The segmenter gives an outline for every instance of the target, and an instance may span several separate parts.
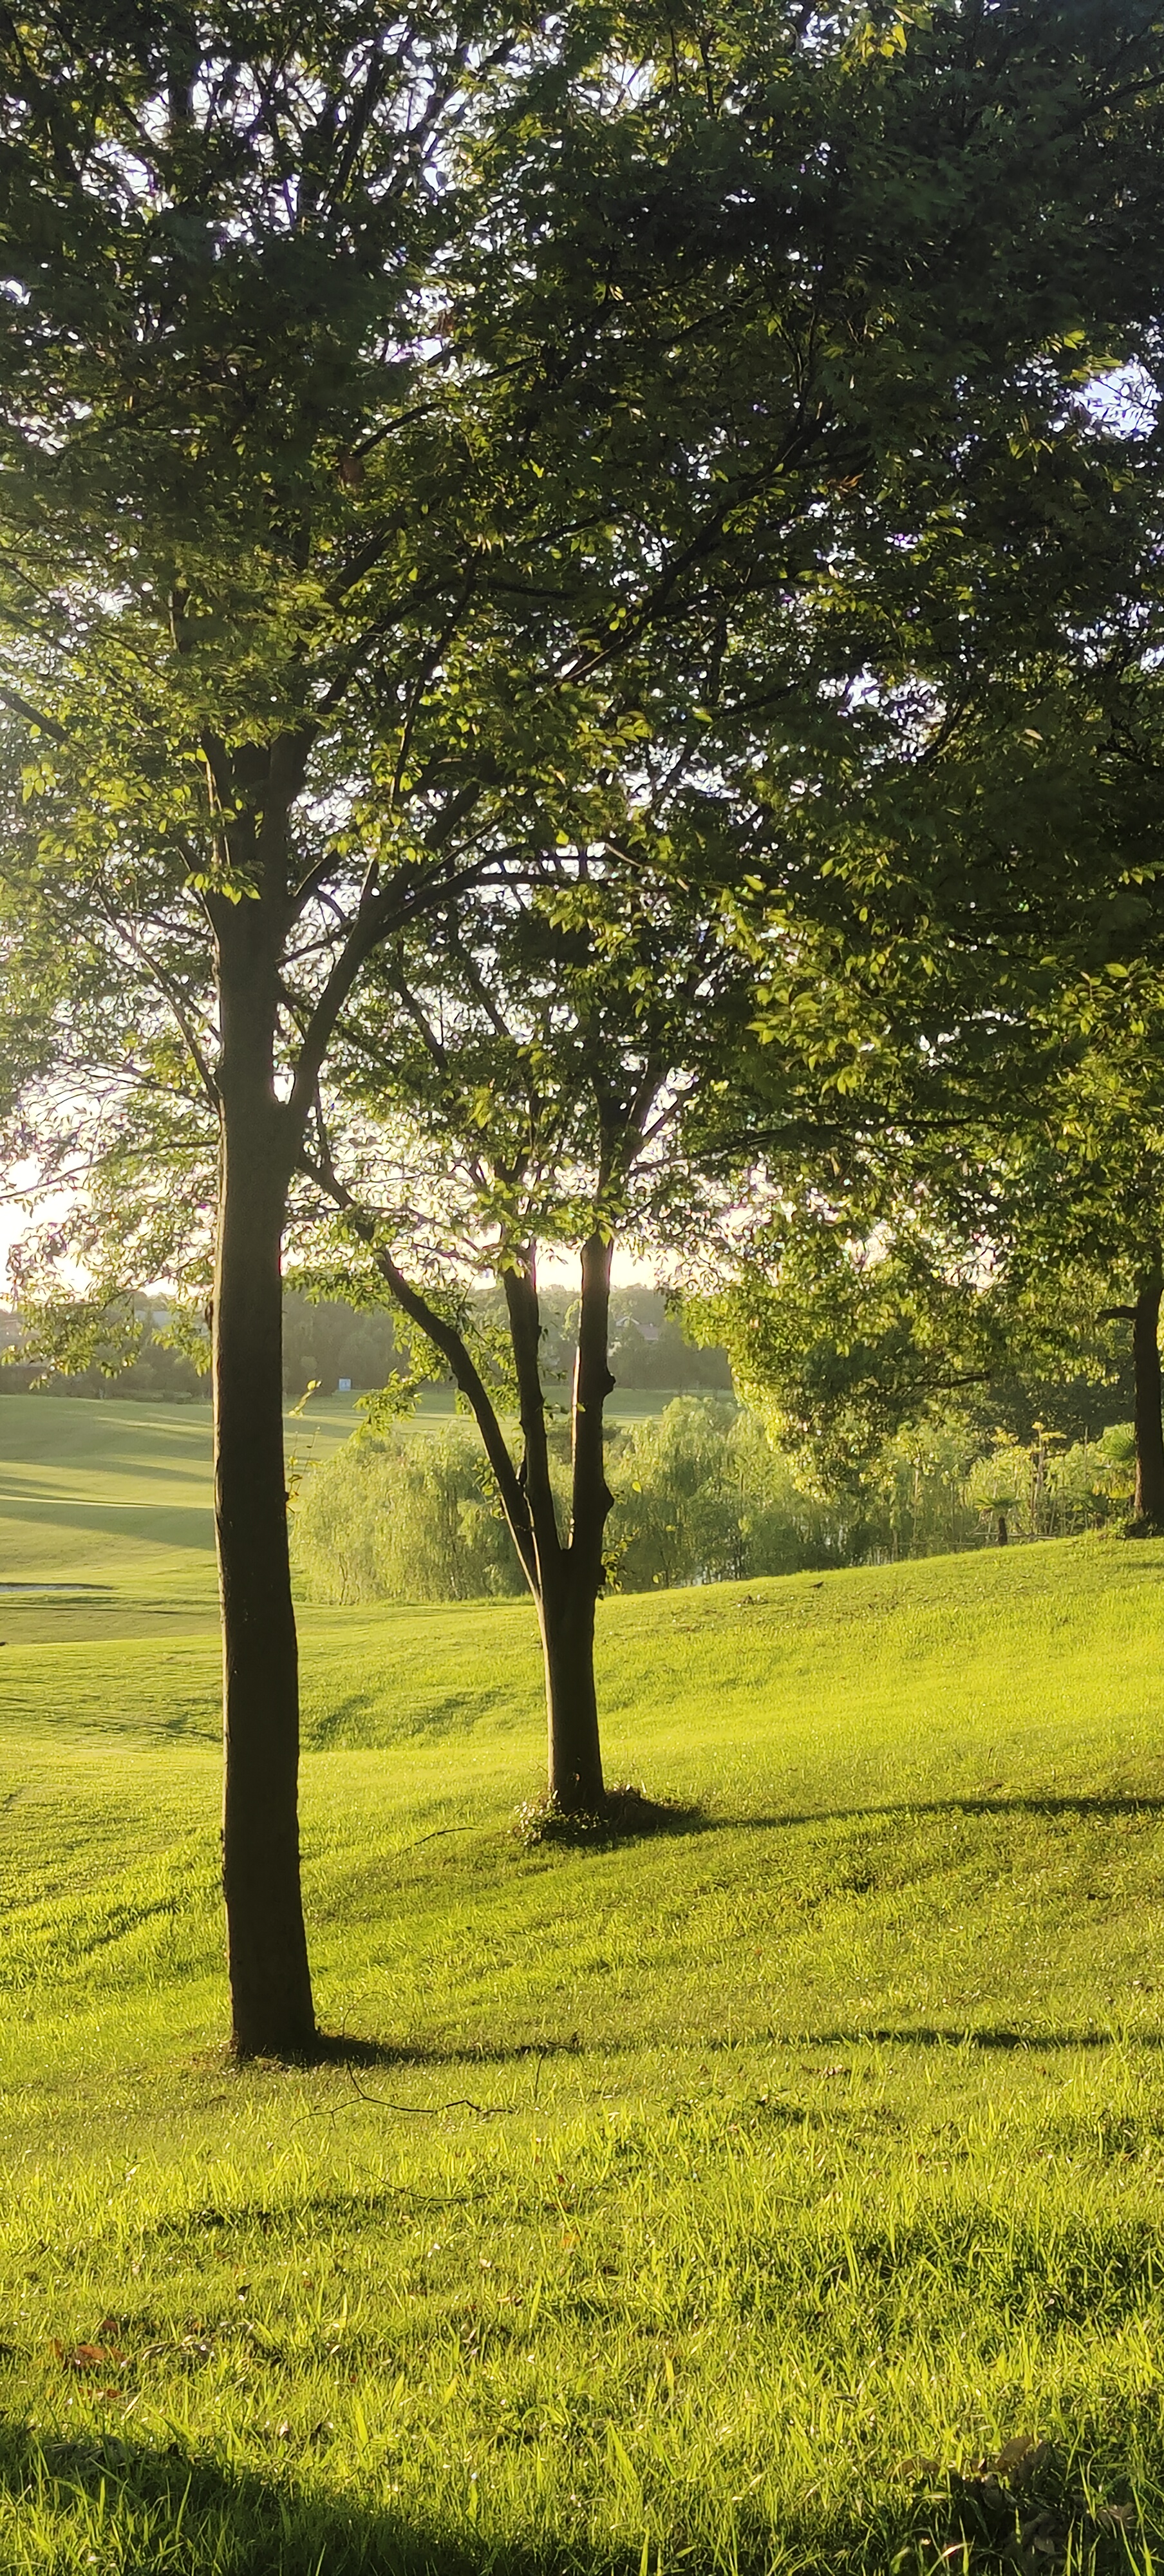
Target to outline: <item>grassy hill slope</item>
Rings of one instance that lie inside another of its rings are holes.
[[[9,1636],[125,1635],[216,1616],[209,1404],[48,1396],[43,1394],[5,1394],[0,1401],[0,1607]],[[355,1395],[310,1398],[285,1418],[288,1469],[294,1479],[307,1475],[349,1438],[361,1419]],[[452,1387],[427,1388],[405,1427],[421,1437],[449,1430],[455,1417]],[[665,1389],[621,1392],[609,1409],[611,1418],[628,1422],[659,1413],[670,1399]]]
[[[1164,1546],[1087,1542],[604,1604],[599,1647],[611,1770],[676,1798],[676,1831],[620,1850],[524,1851],[509,1820],[539,1779],[538,1653],[524,1604],[306,1617],[305,1871],[321,2013],[347,2047],[316,2069],[231,2071],[222,2060],[214,1633],[200,1610],[185,1632],[168,1589],[26,1614],[56,1627],[36,1636],[0,1617],[0,2131],[8,2183],[0,2218],[0,2566],[15,2571],[347,2576],[370,2571],[698,2571],[967,2568],[1144,2567],[1164,2528],[1164,1776],[1160,1636]]]
[[[0,1400],[0,1603],[10,1632],[39,1636],[107,1631],[119,1635],[171,1618],[216,1613],[209,1406],[15,1394]],[[332,1397],[287,1422],[288,1450],[307,1466],[330,1453],[354,1428],[353,1398]],[[37,1586],[52,1587],[43,1602],[36,1599]]]

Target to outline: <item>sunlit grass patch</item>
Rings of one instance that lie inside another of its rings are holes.
[[[305,1880],[329,2059],[313,2069],[233,2071],[223,2058],[213,1638],[31,1640],[0,1660],[0,2110],[8,2184],[0,2211],[0,2566],[16,2575],[89,2567],[126,2576],[384,2571],[728,2571],[1145,2570],[1164,2530],[1164,1801],[1158,1631],[1164,1549],[1077,1545],[605,1605],[601,1629],[611,1771],[672,1802],[666,1834],[522,1849],[511,1819],[539,1790],[537,1637],[520,1603],[306,1621]]]

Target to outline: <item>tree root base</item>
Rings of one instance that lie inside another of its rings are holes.
[[[552,1795],[524,1803],[516,1812],[513,1831],[525,1850],[546,1844],[574,1847],[608,1846],[613,1841],[681,1830],[693,1821],[693,1812],[671,1801],[653,1801],[640,1787],[624,1782],[607,1790],[599,1806],[593,1811],[565,1810]]]

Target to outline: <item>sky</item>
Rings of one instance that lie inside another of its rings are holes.
[[[0,1306],[10,1299],[11,1293],[7,1272],[8,1251],[30,1222],[24,1208],[0,1205]],[[655,1265],[616,1251],[612,1269],[612,1279],[614,1287],[645,1286],[652,1287],[659,1283]],[[574,1287],[577,1283],[577,1261],[571,1258],[558,1258],[543,1254],[539,1261],[539,1276],[543,1285]],[[46,1203],[40,1213],[51,1213],[51,1203]],[[147,1292],[155,1283],[141,1283]],[[81,1275],[78,1271],[77,1284],[81,1286]]]

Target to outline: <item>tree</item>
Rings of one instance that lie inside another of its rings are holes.
[[[640,819],[638,870],[548,857],[522,897],[463,894],[449,905],[437,947],[401,939],[379,952],[334,1072],[342,1102],[310,1175],[339,1211],[339,1267],[316,1269],[317,1282],[355,1292],[360,1272],[381,1282],[416,1335],[437,1352],[475,1420],[539,1625],[545,1667],[549,1804],[563,1815],[601,1816],[606,1808],[594,1666],[595,1607],[606,1576],[604,1533],[613,1498],[605,1476],[603,1410],[612,1389],[610,1273],[615,1246],[689,1237],[715,1190],[714,1164],[699,1161],[700,1090],[715,1079],[749,998],[739,960],[684,877],[649,866]],[[559,1511],[538,1285],[539,1249],[575,1252],[579,1269],[565,1526]],[[481,1280],[499,1280],[506,1306],[504,1348],[483,1324],[469,1292]],[[504,1415],[511,1400],[520,1418],[520,1458],[511,1456]],[[399,1031],[402,1011],[413,1034],[406,1046]],[[353,1278],[350,1245],[364,1252]]]
[[[1002,1342],[999,1322],[966,1263],[903,1216],[896,1230],[871,1243],[852,1211],[818,1202],[770,1211],[719,1286],[686,1306],[689,1325],[710,1340],[724,1339],[742,1395],[762,1415],[774,1444],[794,1457],[810,1489],[826,1495],[859,1491],[888,1443],[905,1426],[944,1417],[955,1392],[982,1385]]]
[[[891,582],[869,601],[870,662],[859,701],[807,743],[770,761],[761,791],[793,849],[788,879],[827,875],[833,893],[807,924],[757,879],[746,930],[760,985],[756,1049],[737,1068],[727,1113],[767,1167],[781,1203],[757,1234],[735,1290],[705,1319],[793,1437],[812,1443],[828,1474],[864,1464],[899,1421],[922,1416],[953,1382],[1114,1371],[1113,1323],[1131,1323],[1137,1458],[1133,1530],[1164,1528],[1164,1465],[1158,1327],[1161,1293],[1161,1104],[1158,1074],[1164,934],[1157,814],[1161,766],[1160,397],[1152,347],[1122,398],[1128,439],[1107,533],[1089,516],[1095,550],[1081,549],[1073,581],[1045,580],[1050,545],[1039,549],[1032,614],[1016,613],[1012,567],[996,583],[983,563],[960,589],[944,559],[911,601]],[[785,1064],[797,1050],[818,1081],[823,1132],[816,1163],[783,1161]]]
[[[0,396],[3,694],[31,804],[9,856],[10,1095],[47,1174],[87,1174],[77,1243],[190,1287],[212,1261],[216,1474],[226,1708],[224,1856],[235,2046],[244,2053],[310,2048],[315,2023],[298,1880],[296,1643],[288,1575],[280,1417],[280,1242],[330,1046],[377,946],[538,850],[587,846],[586,785],[642,726],[685,754],[737,711],[772,710],[800,665],[804,613],[841,567],[885,558],[890,537],[946,527],[950,464],[983,453],[991,502],[1024,478],[1069,384],[1124,351],[1154,299],[1153,34],[1129,14],[805,18],[796,8],[729,10],[690,30],[648,10],[539,20],[449,1],[390,27],[369,0],[198,16],[176,0],[80,11],[68,1],[0,29],[6,294]],[[210,1142],[218,1177],[190,1238],[174,1181],[202,1170]]]
[[[946,955],[930,921],[924,969],[899,945],[856,972],[850,948],[840,990],[832,941],[816,944],[809,1047],[828,1106],[816,1170],[782,1168],[782,1194],[756,1222],[731,1280],[692,1310],[697,1330],[726,1341],[738,1379],[826,1486],[862,1475],[897,1429],[958,1410],[969,1420],[1013,1411],[1022,1383],[1038,1386],[1043,1406],[1074,1379],[1111,1383],[1121,1371],[1117,1325],[1130,1322],[1136,1468],[1132,1533],[1164,1529],[1164,1449],[1158,1340],[1164,1195],[1158,1031],[1161,1024],[1161,918],[1155,872],[1109,811],[1107,838],[1096,841],[1096,775],[1104,787],[1111,746],[1101,742],[1056,783],[1076,790],[1072,826],[1082,842],[1081,884],[1062,869],[1057,920],[1048,919],[1029,886],[1025,915],[1012,922],[1000,974],[998,939],[964,914],[948,914]],[[765,1079],[762,1049],[738,1072],[732,1114],[772,1154],[780,1083]],[[794,1011],[807,962],[803,944],[793,980],[778,998],[772,978],[766,1008]]]

